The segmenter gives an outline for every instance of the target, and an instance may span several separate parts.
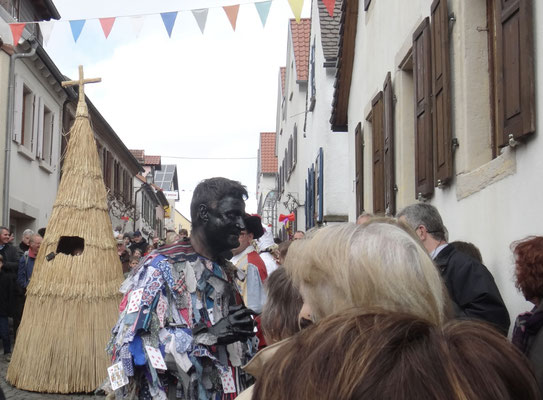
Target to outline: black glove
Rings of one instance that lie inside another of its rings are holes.
[[[238,305],[230,307],[228,316],[223,318],[207,329],[209,333],[216,337],[217,337],[217,344],[229,344],[238,341],[244,340],[255,335],[254,330],[254,321],[252,316],[257,314],[253,310],[249,309],[242,305]]]

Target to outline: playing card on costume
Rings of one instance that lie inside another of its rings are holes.
[[[156,312],[159,319],[161,329],[162,328],[164,327],[164,321],[168,303],[167,302],[166,297],[161,294],[160,293],[160,298],[157,305]]]
[[[118,362],[107,369],[112,389],[115,390],[119,388],[124,386],[129,383],[128,377],[127,377],[123,367],[122,362]]]
[[[165,370],[167,369],[165,362],[161,353],[160,350],[151,346],[145,346],[145,347],[147,354],[152,366],[156,369]]]
[[[221,372],[220,378],[221,376],[222,385],[224,393],[236,393],[236,388],[230,368],[228,368],[225,372]]]
[[[130,295],[129,303],[128,304],[127,313],[131,313],[139,311],[140,307],[141,300],[143,295],[143,288],[139,288],[141,289],[134,290]]]

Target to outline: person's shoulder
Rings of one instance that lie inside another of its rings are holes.
[[[247,258],[248,262],[252,264],[259,265],[265,265],[264,261],[260,255],[255,251],[251,251],[253,252],[248,253]]]

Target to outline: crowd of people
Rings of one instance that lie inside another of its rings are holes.
[[[516,318],[513,327],[498,287],[475,245],[460,241],[449,242],[448,231],[436,207],[425,203],[410,205],[391,218],[362,214],[355,223],[340,223],[293,233],[291,240],[275,241],[270,228],[264,225],[259,216],[245,213],[246,188],[237,182],[220,177],[202,181],[195,190],[191,206],[192,232],[168,232],[165,239],[143,238],[141,232],[123,233],[116,229],[117,248],[126,278],[120,290],[124,294],[108,348],[113,363],[119,365],[127,379],[121,387],[106,383],[104,389],[112,399],[304,399],[541,399],[543,380],[543,237],[527,237],[511,244],[517,288],[534,307]],[[0,227],[0,334],[7,359],[11,350],[8,317],[13,318],[15,331],[24,303],[24,291],[31,279],[33,266],[43,235],[26,230],[18,247],[10,243],[10,230]]]
[[[541,302],[543,294],[543,237],[529,237],[511,245],[516,263],[516,284],[526,299],[536,306],[518,317],[511,333],[509,314],[493,277],[473,244],[459,241],[448,243],[448,232],[436,208],[423,202],[402,209],[394,219],[364,214],[354,223],[340,223],[293,234],[292,240],[277,241],[258,216],[244,213],[245,188],[238,183],[221,177],[203,181],[195,191],[191,206],[193,229],[191,238],[160,247],[141,259],[121,288],[124,297],[109,347],[113,362],[121,364],[129,383],[111,393],[112,398],[251,399],[540,399],[543,386],[543,317]],[[159,348],[168,372],[150,358],[148,346]],[[140,290],[143,294],[137,308],[128,311],[126,306]]]

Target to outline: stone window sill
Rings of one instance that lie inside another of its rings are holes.
[[[50,174],[53,174],[54,170],[54,168],[45,161],[43,160],[39,160],[39,167],[45,171]]]
[[[31,161],[34,161],[35,159],[35,155],[27,148],[23,145],[22,144],[18,144],[18,150],[17,148],[18,153],[25,157],[26,158]]]

